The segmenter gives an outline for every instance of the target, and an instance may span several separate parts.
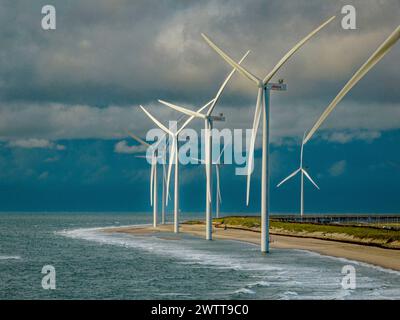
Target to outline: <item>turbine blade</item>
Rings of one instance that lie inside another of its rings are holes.
[[[308,142],[313,135],[333,110],[336,106],[351,89],[365,76],[367,72],[375,66],[386,54],[394,45],[398,41],[400,37],[400,25],[395,30],[381,45],[370,57],[357,71],[347,83],[333,100],[320,117],[308,133],[304,141],[304,144]]]
[[[220,186],[220,174],[219,170],[220,168],[218,164],[216,166],[215,164],[216,171],[217,187],[217,195],[219,199],[220,203],[222,203],[222,200]]]
[[[236,68],[234,68],[229,74],[224,81],[218,91],[215,97],[215,99],[213,103],[209,109],[207,113],[208,116],[211,115],[211,114],[217,103],[223,91],[227,84],[230,80],[234,74],[236,70]],[[248,55],[250,52],[250,50],[245,53],[245,54],[238,63],[239,64],[241,64]]]
[[[300,172],[301,169],[300,168],[296,170],[280,182],[277,186],[278,187],[279,187],[283,184],[288,180],[295,176],[298,172]]]
[[[163,161],[163,173],[166,186],[166,198],[165,196],[166,205],[168,204],[168,200],[171,200],[171,197],[169,191],[169,187],[167,175],[168,175],[166,166],[166,162],[167,161]],[[165,152],[165,157],[164,159],[166,160],[166,154]]]
[[[190,116],[196,117],[204,119],[206,118],[206,115],[202,114],[198,112],[187,109],[176,105],[159,99],[158,101],[163,104],[175,110]]]
[[[151,120],[159,127],[165,132],[171,134],[169,135],[174,135],[173,133],[160,122],[152,115],[141,105],[140,106],[140,107]]]
[[[150,146],[153,150],[155,152],[160,144],[165,140],[166,136],[165,134]]]
[[[203,106],[196,111],[200,113],[201,112],[209,106],[211,105],[209,104],[212,104],[215,99],[215,98],[213,99],[208,102]]]
[[[191,159],[198,162],[202,164],[204,164],[204,160],[196,158],[197,157],[190,157],[190,159]]]
[[[162,161],[163,171],[163,183],[166,183],[167,181],[166,166],[165,161]]]
[[[310,176],[305,169],[302,169],[302,170],[305,175],[318,190],[320,190],[319,186],[316,184]]]
[[[261,115],[262,111],[262,92],[263,88],[259,88],[258,91],[256,108],[253,122],[252,135],[251,133],[250,147],[248,155],[248,164],[247,162],[248,169],[247,180],[246,201],[246,205],[250,204],[249,203],[250,193],[250,187],[251,177],[254,159],[254,155],[255,143],[257,133]]]
[[[204,131],[205,137],[205,158],[206,176],[206,180],[207,186],[211,184],[210,181],[209,169],[211,165],[211,156],[209,153],[209,140],[210,132],[209,128],[210,128],[208,124],[206,124],[205,129],[205,133]],[[208,188],[207,197],[207,201],[210,202],[211,202],[211,196],[210,192],[211,192],[210,188]]]
[[[167,179],[167,193],[166,200],[168,205],[169,193],[169,188],[171,175],[172,169],[173,161],[175,154],[176,150],[174,149],[176,148],[175,143],[175,139],[173,139],[173,140],[170,153],[168,168]]]
[[[178,125],[179,124],[185,119],[186,115],[182,114],[182,116],[181,114],[177,120]]]
[[[169,141],[166,142],[168,142],[165,147],[166,148],[163,154],[164,158],[163,164],[164,176],[166,186],[166,192],[165,201],[167,206],[168,204],[168,200],[170,200],[171,199],[169,191],[168,174],[167,170],[166,166],[167,168],[166,162],[167,164],[167,153],[169,146]],[[169,170],[169,165],[168,168]]]
[[[136,135],[131,132],[127,130],[126,129],[127,134],[133,138],[134,140],[138,142],[142,145],[148,147],[150,147],[150,144],[145,141]]]
[[[155,165],[152,160],[151,168],[150,181],[150,201],[152,207],[153,205],[153,191],[154,179],[154,175]]]
[[[304,167],[303,166],[303,162],[304,146],[304,141],[306,134],[306,132],[304,132],[303,137],[301,143],[300,159],[300,168]]]
[[[255,83],[258,86],[261,80],[243,67],[238,64],[223,51],[215,44],[204,34],[202,32],[202,36],[209,45],[212,48],[228,63],[233,67],[236,69],[244,76]]]
[[[163,157],[162,165],[163,169],[162,180],[163,186],[165,187],[164,192],[166,192],[163,200],[166,206],[168,203],[168,201],[167,200],[169,196],[168,191],[167,180],[166,165]]]
[[[177,132],[178,135],[194,118],[194,116],[190,116],[181,127]],[[215,100],[213,99],[210,101],[202,107],[196,111],[198,112],[196,113],[199,113],[205,109],[209,106],[211,105],[211,103]]]
[[[267,84],[276,73],[288,60],[293,54],[297,51],[311,38],[322,29],[332,21],[336,18],[333,16],[330,18],[317,28],[314,30],[299,42],[281,58],[281,59],[275,66],[269,74],[263,79],[263,84]]]
[[[219,164],[220,162],[220,158],[221,160],[222,155],[224,152],[227,145],[225,143],[224,145],[215,163],[215,164]]]

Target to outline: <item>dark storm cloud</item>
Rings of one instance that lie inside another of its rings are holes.
[[[214,95],[219,84],[230,69],[201,39],[200,32],[205,32],[237,60],[248,48],[253,51],[244,64],[257,75],[264,76],[288,49],[323,21],[335,13],[339,17],[298,52],[276,77],[282,77],[288,82],[290,91],[275,99],[283,106],[275,110],[276,135],[297,135],[308,127],[354,72],[399,23],[400,4],[398,0],[374,1],[370,0],[342,1],[303,0],[299,1],[153,1],[101,0],[67,1],[54,0],[50,1],[1,1],[0,8],[0,112],[8,121],[0,121],[0,134],[2,138],[34,137],[38,138],[117,137],[128,123],[140,130],[152,125],[141,115],[135,115],[131,107],[140,104],[154,104],[158,97],[191,105],[200,105]],[[374,106],[388,110],[395,107],[400,99],[398,87],[400,77],[399,50],[398,44],[347,97],[347,104],[367,104],[370,120],[374,115]],[[230,125],[250,126],[255,96],[254,88],[237,75],[224,95],[222,106],[231,119]],[[346,4],[352,4],[357,8],[358,29],[351,31],[340,29],[340,8]],[[40,26],[42,5],[51,3],[57,8],[57,31],[43,31]],[[231,107],[242,109],[251,107],[251,112],[230,114]],[[383,128],[393,128],[390,112],[386,123],[382,118]],[[44,116],[45,121],[29,124],[29,118],[40,117]],[[82,108],[86,109],[92,120],[82,120]],[[357,126],[357,118],[353,117],[348,126]],[[105,112],[110,121],[100,121]],[[11,128],[13,121],[22,124],[16,128]],[[97,126],[93,119],[98,119],[103,126]],[[288,112],[296,107],[296,112]]]

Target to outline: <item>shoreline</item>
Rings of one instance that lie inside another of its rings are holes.
[[[370,264],[376,266],[397,271],[400,271],[400,250],[395,250],[365,245],[303,237],[297,237],[293,235],[281,235],[271,234],[271,248],[286,249],[296,249],[305,250],[328,256],[347,259]],[[213,227],[213,240],[232,240],[255,244],[259,245],[260,239],[260,233],[248,230],[232,228],[222,229]],[[171,233],[167,240],[179,240],[180,238],[174,234],[172,225],[160,225],[155,229],[151,226],[145,226],[119,227],[103,229],[104,232],[113,232],[137,235],[153,235],[159,233]],[[180,225],[180,232],[203,238],[205,234],[204,225],[188,224],[184,223]]]

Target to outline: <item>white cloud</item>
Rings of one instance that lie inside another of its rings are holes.
[[[329,169],[329,174],[334,177],[340,176],[341,175],[345,172],[347,165],[347,161],[345,160],[341,160],[339,161],[334,163]]]
[[[64,150],[67,148],[63,145],[54,143],[54,142],[45,139],[41,139],[31,138],[29,139],[23,139],[13,140],[8,143],[8,146],[12,148],[16,148],[37,149],[51,149],[60,150]]]
[[[326,140],[343,144],[356,140],[361,140],[365,141],[370,142],[377,138],[381,137],[381,133],[378,131],[370,131],[362,130],[360,131],[346,131],[328,132],[323,134],[322,136],[324,140]]]
[[[38,180],[46,180],[48,178],[49,174],[46,170],[45,172],[41,173],[38,178]]]
[[[48,147],[51,141],[65,139],[113,139],[127,137],[126,130],[131,130],[144,138],[149,129],[155,128],[155,124],[136,106],[112,106],[101,108],[84,105],[42,104],[14,104],[0,105],[0,140],[9,141],[11,146],[28,147]],[[379,138],[383,131],[400,129],[400,105],[396,103],[379,104],[374,102],[370,103],[355,102],[349,99],[344,99],[322,125],[313,139],[318,138],[334,142],[345,143],[354,140],[370,141]],[[301,140],[304,132],[310,128],[318,118],[329,101],[303,101],[293,104],[288,97],[276,95],[272,101],[271,110],[271,142],[275,144],[286,144]],[[216,128],[244,129],[251,128],[253,120],[255,106],[246,102],[240,105],[233,106],[222,99],[215,112],[223,112],[226,118],[226,122],[216,124]],[[178,119],[182,115],[159,104],[146,106],[151,113],[164,124],[168,126],[168,120]],[[195,118],[187,127],[198,129],[202,127],[202,123]],[[194,110],[199,107],[178,100],[173,102],[180,104]],[[118,145],[119,150],[127,151],[128,143]],[[50,145],[57,149],[64,149],[59,145]],[[260,139],[257,139],[256,148],[260,148]],[[133,149],[129,149],[128,153],[133,153]],[[261,134],[261,125],[258,133]]]
[[[57,144],[55,145],[55,149],[61,151],[66,149],[67,148],[63,145]]]
[[[70,139],[113,139],[127,136],[126,130],[130,128],[134,132],[139,135],[145,136],[147,130],[156,127],[137,106],[110,106],[102,108],[85,105],[41,104],[12,104],[0,105],[0,140],[11,140],[26,139],[30,138],[51,140]],[[146,106],[154,115],[164,123],[169,124],[165,119],[173,119],[179,117],[178,113],[158,104],[154,107],[150,106]]]
[[[141,145],[130,146],[126,143],[128,142],[124,140],[117,143],[116,143],[114,147],[114,151],[117,153],[128,154],[133,154],[146,151],[146,149],[145,147]]]

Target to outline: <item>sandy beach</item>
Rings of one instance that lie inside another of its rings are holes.
[[[271,235],[271,248],[299,249],[308,250],[325,255],[359,261],[386,268],[400,271],[400,250],[387,249],[364,245],[353,244],[334,241],[316,239],[300,237],[277,235]],[[214,240],[222,239],[242,241],[255,244],[259,244],[260,240],[260,233],[246,230],[217,228],[213,227],[213,234]],[[161,232],[172,232],[168,238],[169,240],[180,239],[172,233],[173,229],[173,225],[161,225],[155,229],[149,226],[141,227],[126,227],[105,229],[106,232],[119,232],[139,235],[154,234]],[[203,225],[182,224],[180,228],[180,232],[189,234],[203,238],[205,233]]]

